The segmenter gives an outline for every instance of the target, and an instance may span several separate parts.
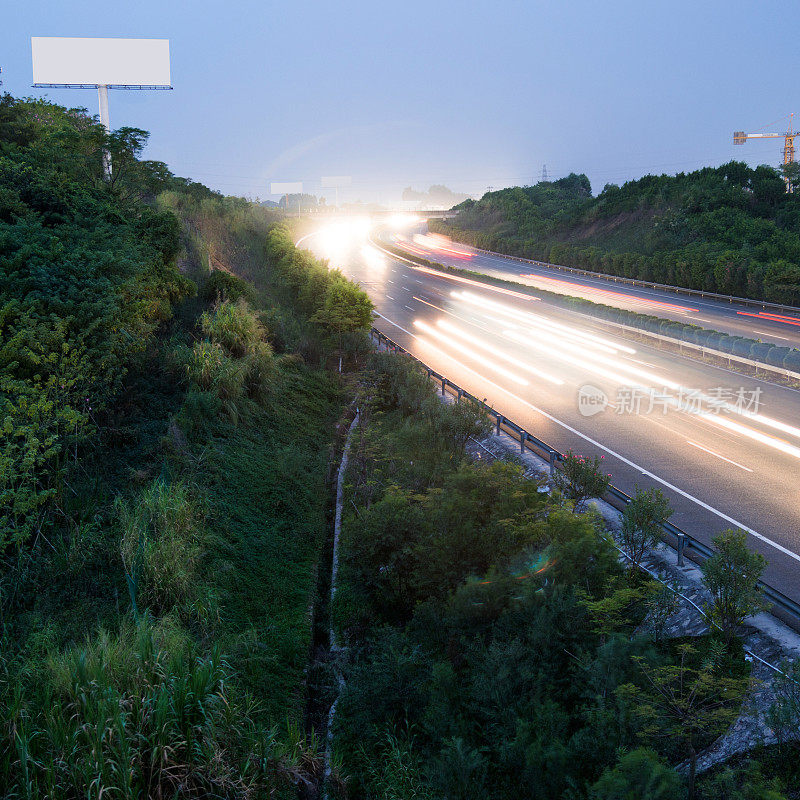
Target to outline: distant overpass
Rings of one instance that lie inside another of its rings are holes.
[[[452,218],[458,213],[453,210],[440,210],[378,209],[365,209],[361,210],[349,208],[343,210],[332,207],[321,206],[316,208],[302,209],[301,214],[305,216],[322,217],[367,216],[379,218],[396,216],[398,214],[406,214],[426,218]],[[290,210],[288,216],[297,214]]]

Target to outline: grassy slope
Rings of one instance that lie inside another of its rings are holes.
[[[282,361],[266,404],[251,404],[236,425],[224,418],[203,419],[191,438],[193,456],[198,464],[195,471],[206,490],[211,509],[210,532],[216,545],[207,563],[207,580],[218,596],[224,628],[223,647],[246,688],[263,704],[265,716],[271,723],[301,720],[304,700],[304,670],[307,664],[311,637],[310,611],[314,598],[317,566],[325,534],[327,495],[326,479],[333,427],[343,405],[340,390],[324,370],[310,368],[290,359]],[[270,265],[265,263],[264,240],[275,213],[231,198],[195,204],[170,196],[160,199],[182,217],[187,254],[183,268],[201,283],[205,279],[209,253],[212,265],[243,278],[257,290],[256,308],[272,308],[272,313],[293,315],[285,292],[277,290]]]
[[[207,582],[217,590],[223,627],[221,640],[234,668],[240,673],[245,688],[264,704],[266,716],[275,723],[287,716],[299,722],[303,708],[303,671],[307,663],[311,631],[309,609],[313,600],[317,565],[325,532],[326,476],[332,425],[339,411],[338,394],[332,382],[322,373],[291,365],[280,372],[267,408],[254,410],[236,426],[227,421],[212,421],[195,435],[192,450],[200,457],[196,472],[205,487],[212,514],[209,532],[214,543],[206,567]]]

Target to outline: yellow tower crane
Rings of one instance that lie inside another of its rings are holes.
[[[748,134],[743,131],[736,131],[733,135],[733,141],[734,145],[742,145],[749,139],[772,138],[784,138],[783,165],[792,164],[795,160],[795,146],[794,141],[795,137],[800,136],[800,131],[793,133],[793,113],[789,115],[789,123],[788,130],[784,133],[752,133]],[[793,192],[792,184],[788,178],[785,178],[787,188],[786,191],[790,193]]]

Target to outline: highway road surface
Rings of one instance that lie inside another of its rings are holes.
[[[725,528],[742,528],[750,532],[750,543],[770,561],[765,580],[800,602],[800,505],[797,498],[800,469],[800,393],[624,339],[605,326],[523,294],[422,268],[387,254],[370,243],[368,222],[342,221],[303,238],[300,242],[365,287],[377,309],[376,327],[429,365],[560,451],[602,455],[616,486],[629,493],[640,487],[660,486],[675,508],[673,523],[705,542]]]
[[[433,261],[525,284],[557,293],[583,297],[592,301],[708,328],[733,335],[744,336],[783,346],[800,347],[800,315],[770,309],[729,303],[708,297],[703,298],[615,282],[599,277],[585,276],[537,266],[499,255],[484,253],[466,245],[451,243],[443,237],[429,234],[422,227],[399,231],[384,230],[380,235],[386,242]]]

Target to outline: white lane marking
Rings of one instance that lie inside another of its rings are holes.
[[[780,339],[786,340],[790,337],[780,336],[770,332],[759,331],[754,329],[754,333]]]
[[[649,477],[738,528],[743,530],[795,560],[800,562],[800,555],[786,548],[751,528],[651,472],[632,461],[537,407],[487,378],[464,364],[457,362],[466,369],[476,375],[483,381],[490,384],[518,402],[530,408],[556,424],[597,447],[638,471],[643,475]],[[377,315],[413,338],[420,338],[381,314]]]
[[[387,281],[390,283],[394,284],[394,280],[393,282],[392,280],[387,278]]]
[[[391,296],[387,294],[385,295],[387,299],[394,301],[394,298]]]
[[[409,292],[410,290],[405,286],[402,287],[403,291]]]
[[[421,298],[413,295],[413,299],[423,303],[444,313],[452,313]]]
[[[737,462],[723,456],[691,440],[686,440],[688,444],[692,445],[692,446],[733,465],[745,471],[753,473],[753,470]]]
[[[403,307],[406,308],[408,310],[413,312],[415,310],[411,307],[406,305]]]
[[[311,237],[317,235],[321,233],[323,229],[319,229],[303,236],[295,242],[295,247],[299,247],[302,242]]]

